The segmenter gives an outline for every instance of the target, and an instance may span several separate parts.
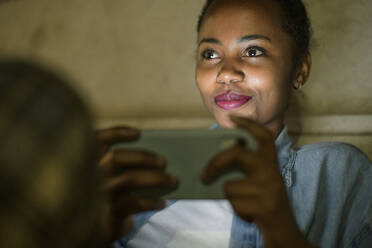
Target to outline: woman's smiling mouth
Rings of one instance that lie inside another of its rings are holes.
[[[252,99],[252,97],[235,93],[230,91],[229,91],[215,97],[214,99],[217,106],[225,110],[232,110],[240,107],[245,104]]]

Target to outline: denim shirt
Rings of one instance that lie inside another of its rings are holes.
[[[355,248],[372,248],[372,166],[367,156],[354,146],[343,143],[332,142],[307,145],[294,149],[285,128],[275,141],[280,169],[286,186],[288,195],[297,224],[300,230],[314,246],[328,248],[336,247]],[[234,214],[229,247],[234,248],[263,248],[263,240],[259,230],[255,224],[246,222]],[[135,227],[132,233],[113,244],[114,248],[123,248],[146,222],[157,211],[153,211],[135,215]],[[175,203],[171,200],[170,204]]]

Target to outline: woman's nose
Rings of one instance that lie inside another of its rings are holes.
[[[217,83],[222,83],[226,84],[237,83],[243,81],[245,77],[244,72],[238,68],[238,66],[230,64],[225,63],[221,68],[218,74],[216,79]]]

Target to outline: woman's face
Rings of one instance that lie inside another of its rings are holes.
[[[217,0],[209,9],[204,19],[198,38],[198,55],[196,71],[196,81],[206,107],[213,115],[221,127],[234,127],[228,115],[233,114],[255,120],[267,127],[276,135],[282,127],[284,113],[291,93],[293,73],[292,58],[293,42],[290,36],[282,30],[280,7],[270,0],[255,0],[245,1],[233,0],[227,1]]]

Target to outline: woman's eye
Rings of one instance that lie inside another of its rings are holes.
[[[245,50],[245,56],[252,57],[257,57],[261,56],[265,54],[265,50],[263,48],[255,47],[251,47]]]
[[[216,51],[209,49],[207,50],[204,51],[204,53],[203,51],[201,55],[203,59],[205,59],[209,60],[218,58],[218,55]]]

